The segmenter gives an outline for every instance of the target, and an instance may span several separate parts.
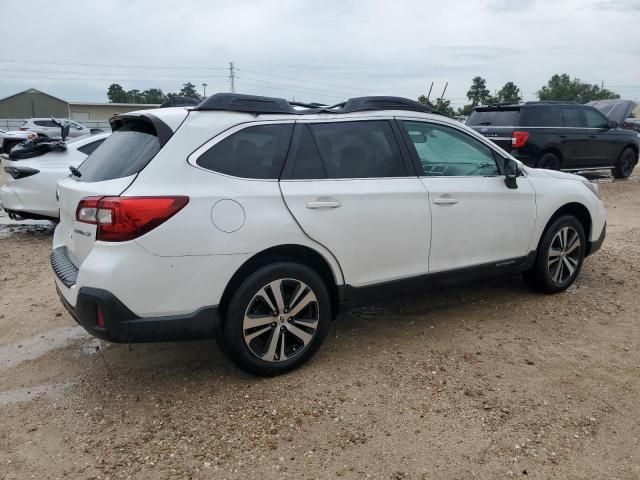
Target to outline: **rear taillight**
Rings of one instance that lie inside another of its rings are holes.
[[[26,131],[29,129],[26,127],[20,127],[19,130],[22,131]]]
[[[515,148],[519,148],[523,147],[526,143],[529,137],[529,133],[524,131],[514,131],[512,134],[512,147]]]
[[[190,197],[184,196],[164,197],[86,197],[79,202],[76,212],[76,221],[97,225],[96,240],[116,242],[131,240],[145,234],[165,222],[187,205]]]

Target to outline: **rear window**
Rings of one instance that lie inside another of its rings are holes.
[[[78,169],[82,175],[79,180],[86,182],[97,182],[126,177],[140,172],[160,150],[160,143],[153,125],[146,121],[130,121],[107,138],[81,165]]]
[[[554,107],[532,107],[524,109],[521,115],[521,126],[542,127],[559,127],[563,126],[563,122],[560,108]]]
[[[466,123],[470,126],[518,126],[519,110],[493,110],[491,111],[475,111],[471,114]]]

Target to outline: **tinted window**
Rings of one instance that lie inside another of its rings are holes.
[[[232,134],[216,144],[198,158],[196,163],[200,166],[207,169],[236,177],[262,179],[278,179],[289,147],[293,128],[293,124],[277,124],[275,125],[261,125],[249,127]]]
[[[406,172],[398,145],[389,121],[361,121],[359,122],[340,122],[321,124],[310,124],[309,127],[323,163],[328,178],[376,178],[405,176]]]
[[[78,150],[86,155],[89,155],[103,143],[105,139],[101,139],[87,144],[78,148]]]
[[[316,144],[308,125],[300,124],[300,134],[293,157],[294,160],[293,169],[289,178],[296,179],[318,179],[327,178],[327,174],[325,169]]]
[[[37,120],[33,122],[36,125],[42,127],[60,127],[56,123],[50,120]]]
[[[129,176],[137,173],[142,170],[157,153],[160,149],[160,142],[153,127],[150,123],[142,121],[128,122],[105,139],[100,148],[96,149],[79,167],[81,174],[80,181],[93,182],[102,181]]]
[[[478,176],[499,175],[499,171],[491,149],[476,139],[456,129],[429,123],[405,121],[403,125],[409,136],[414,146],[425,174],[429,176]]]
[[[561,107],[561,113],[563,121],[565,127],[582,127],[582,120],[578,108],[572,107]]]
[[[497,110],[493,111],[474,111],[467,120],[466,124],[472,126],[514,126],[518,125],[519,110]]]
[[[533,107],[524,109],[521,116],[521,126],[546,127],[558,127],[563,125],[560,108],[554,107]]]
[[[601,114],[597,111],[589,108],[584,108],[583,112],[585,116],[586,124],[587,128],[608,128],[608,120]]]

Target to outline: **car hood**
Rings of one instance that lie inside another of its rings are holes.
[[[596,108],[608,118],[621,124],[629,117],[630,117],[637,104],[633,101],[629,100],[609,99],[611,100],[599,100],[586,103]]]
[[[528,175],[534,177],[549,177],[558,179],[563,180],[569,180],[584,181],[585,179],[583,176],[555,170],[540,169],[536,168],[524,167]]]

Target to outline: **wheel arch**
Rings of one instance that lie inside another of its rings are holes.
[[[620,155],[628,148],[632,149],[635,152],[636,156],[636,158],[640,153],[640,151],[638,145],[634,143],[628,143],[624,145],[620,152]],[[637,162],[637,157],[636,159]]]
[[[544,149],[540,158],[546,154],[550,153],[556,155],[554,156],[558,157],[560,164],[561,168],[564,160],[560,147],[553,145],[555,146],[551,146]]]
[[[537,248],[538,248],[550,226],[559,218],[565,215],[570,215],[575,217],[581,224],[584,230],[587,242],[585,256],[589,255],[591,246],[590,239],[591,238],[592,218],[588,208],[584,204],[577,202],[572,202],[563,205],[556,210],[547,222],[538,240]]]
[[[243,263],[233,275],[224,290],[219,305],[219,327],[223,327],[220,321],[225,316],[227,307],[232,296],[244,280],[259,269],[271,263],[278,261],[290,261],[303,264],[315,270],[324,281],[330,293],[332,305],[332,317],[335,317],[339,309],[339,303],[341,299],[341,291],[337,274],[323,255],[310,247],[298,244],[285,244],[268,248],[255,254]]]

